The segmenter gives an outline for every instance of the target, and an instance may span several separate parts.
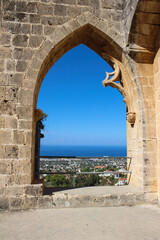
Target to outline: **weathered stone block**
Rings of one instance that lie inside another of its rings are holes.
[[[13,186],[15,184],[14,177],[16,177],[12,174],[7,174],[6,177],[6,186]]]
[[[18,146],[14,145],[7,145],[9,146],[5,146],[5,158],[10,159],[17,159],[18,157]]]
[[[25,142],[25,135],[24,131],[22,131],[14,130],[13,133],[13,144],[24,144]]]
[[[8,85],[8,75],[6,74],[1,74],[0,77],[0,86],[3,86]]]
[[[2,102],[5,98],[5,96],[6,88],[2,86],[0,86],[0,99]]]
[[[35,14],[30,14],[30,22],[33,23],[40,23],[40,16]]]
[[[36,13],[37,9],[37,4],[39,3],[33,2],[28,2],[27,7],[27,12],[30,13]]]
[[[29,21],[29,17],[28,14],[22,13],[16,13],[16,18],[18,22],[28,22]]]
[[[10,205],[10,209],[19,210],[19,209],[23,209],[24,201],[24,199],[19,197],[12,197],[14,198],[10,198],[9,201]]]
[[[12,168],[11,161],[4,160],[0,160],[0,175],[3,174],[11,174]]]
[[[38,25],[34,24],[36,25],[32,25],[32,33],[35,34],[42,35],[42,29],[43,31],[42,25]]]
[[[32,129],[32,121],[20,120],[19,121],[19,129],[27,129],[28,130]]]
[[[99,6],[100,4],[98,0],[90,0],[90,5],[91,5],[96,8],[97,8],[101,7]]]
[[[65,203],[68,199],[68,198],[67,194],[54,194],[52,195],[53,201],[53,205],[56,207],[62,207],[62,208],[66,206]]]
[[[0,59],[0,72],[2,73],[4,71],[5,63],[4,65],[5,61],[2,59]],[[1,85],[1,80],[0,83]]]
[[[118,206],[119,204],[119,200],[118,195],[111,194],[113,195],[104,196],[104,205],[107,206]]]
[[[80,28],[80,23],[76,20],[72,21],[69,21],[67,25],[65,26],[67,27],[72,31],[76,30],[79,26]],[[62,35],[62,33],[60,34],[58,35]],[[65,32],[63,33],[64,34],[65,34]],[[64,35],[64,36],[65,36],[66,35]]]
[[[39,59],[35,58],[33,58],[31,63],[33,68],[33,69],[37,69],[38,70],[41,66],[43,62]]]
[[[78,0],[77,3],[78,5],[89,6],[90,5],[90,1],[88,0]]]
[[[29,82],[33,82],[33,86],[35,86],[35,84],[34,79],[38,77],[38,70],[37,70],[30,68],[27,72],[27,77],[26,82],[24,79],[23,83],[25,86],[23,87],[28,88],[27,83],[27,82],[31,81]]]
[[[155,179],[152,175],[152,179],[151,176],[149,179],[149,176],[146,180],[144,177],[144,191],[147,192],[157,192],[158,186],[158,184],[156,178]]]
[[[8,25],[4,28],[6,28],[9,30],[7,31],[13,34],[17,34],[20,33],[20,29],[21,25],[20,23],[8,22]]]
[[[41,43],[44,38],[41,36],[30,36],[29,42],[29,46],[33,48],[35,48],[39,47]]]
[[[140,23],[144,23],[144,22],[148,24],[152,24],[154,20],[155,25],[156,24],[159,24],[160,20],[159,21],[159,17],[157,13],[150,13],[146,14],[145,12],[139,12],[137,15],[138,21],[142,22]]]
[[[16,2],[16,10],[19,12],[26,12],[27,10],[27,3],[25,2],[20,1],[22,2]]]
[[[5,100],[1,102],[0,103],[0,110],[1,114],[7,114],[11,115],[15,114],[16,108],[14,104]]]
[[[8,210],[9,208],[9,199],[6,197],[0,197],[0,210]]]
[[[25,174],[30,174],[31,172],[31,163],[30,159],[25,160],[19,159],[21,160],[15,160],[15,158],[12,164],[12,173],[15,174],[19,174],[19,173],[23,174],[27,175]]]
[[[150,98],[152,99],[153,97],[153,88],[148,86],[143,86],[143,89],[142,90],[145,95],[145,97]]]
[[[10,60],[10,59],[6,61],[6,67],[7,71],[11,71],[11,72],[15,71],[15,61],[14,60]]]
[[[44,208],[52,208],[54,206],[53,203],[52,196],[41,196],[43,197],[39,197],[38,200],[38,206]]]
[[[15,129],[17,129],[17,119],[14,117],[8,116],[6,117],[5,126],[6,128]]]
[[[41,15],[52,15],[53,13],[53,9],[51,5],[41,4],[39,4],[37,10],[38,8],[38,14]]]
[[[18,72],[25,72],[25,71],[27,67],[27,62],[26,61],[22,61],[18,60],[16,66],[17,73]]]
[[[24,34],[29,34],[31,32],[31,28],[30,24],[22,24],[20,29],[23,35]]]
[[[6,95],[5,100],[10,101],[17,102],[18,101],[19,93],[18,88],[16,86],[12,86],[11,88],[11,86],[7,86],[6,89]]]
[[[33,103],[33,91],[29,89],[28,90],[26,89],[22,89],[20,93],[20,102],[25,105],[32,105]]]
[[[8,75],[9,85],[18,85],[18,86],[22,84],[23,79],[24,75],[20,73],[15,73],[17,74],[12,74]]]
[[[3,144],[11,143],[11,131],[6,131],[1,129],[0,132],[0,144],[5,145]]]
[[[31,158],[31,150],[30,146],[19,146],[19,158],[24,159]]]
[[[53,49],[54,45],[52,41],[46,40],[42,46],[41,46],[39,50],[38,55],[39,57],[39,53],[40,51],[40,56],[42,56],[42,52],[45,52],[47,57],[47,52],[49,52]],[[35,57],[37,57],[36,55]]]
[[[0,128],[5,128],[5,117],[4,116],[0,116]]]
[[[22,59],[23,55],[23,48],[14,48],[13,53],[13,57],[16,59]]]
[[[3,0],[3,8],[5,11],[9,11],[13,12],[15,9],[15,2],[13,1],[7,0]]]
[[[45,36],[48,35],[52,34],[55,29],[53,26],[44,26],[44,34]]]
[[[135,204],[145,204],[145,200],[144,193],[140,193],[139,195],[138,192],[135,196]]]
[[[32,58],[34,51],[29,48],[25,48],[24,50],[23,57],[24,60],[30,60]]]
[[[0,159],[3,159],[5,156],[5,147],[4,146],[0,146]]]
[[[26,144],[32,144],[32,132],[31,131],[27,131],[26,134]]]
[[[0,45],[6,46],[10,46],[11,34],[5,33],[1,33],[0,38]]]
[[[16,16],[15,12],[8,12],[4,15],[3,19],[7,21],[15,21],[16,17]]]
[[[77,17],[75,16],[81,15],[81,8],[79,7],[78,9],[77,6],[72,6],[68,8],[67,11],[67,16],[71,17],[72,18]]]
[[[57,42],[61,41],[65,36],[65,34],[63,32],[59,33],[58,30],[53,31],[55,32],[50,36],[50,39],[55,43],[53,44],[57,44]],[[63,51],[63,49],[60,50]]]
[[[5,175],[2,175],[1,173],[0,178],[0,195],[3,195],[5,192]]]
[[[14,36],[12,41],[14,46],[24,47],[27,46],[28,42],[28,36],[26,35],[19,35],[21,34]]]
[[[29,209],[36,208],[38,206],[37,201],[38,203],[38,198],[34,196],[35,197],[26,197],[24,200],[25,209]]]
[[[23,106],[21,107],[17,107],[17,112],[19,119],[24,119],[28,120],[29,118],[29,121],[32,117],[32,107],[28,106]]]
[[[1,196],[5,194],[5,187],[1,186],[0,187],[0,194]]]
[[[135,201],[134,203],[134,195],[132,194],[123,194],[125,195],[120,195],[120,199],[119,202],[120,200],[120,205],[126,205],[124,206],[134,205]]]
[[[35,185],[31,184],[33,185],[26,186],[25,189],[25,194],[31,196],[37,196],[37,197],[42,195],[42,184]]]
[[[92,8],[89,6],[85,6],[81,7],[81,14],[89,12],[94,13],[94,8]]]
[[[7,58],[11,58],[11,48],[1,47],[0,48],[0,58],[3,59]]]
[[[54,15],[59,16],[66,16],[67,12],[67,7],[64,5],[55,5],[54,10]]]
[[[13,196],[16,197],[20,197],[24,196],[24,187],[23,186],[15,185],[13,186],[6,186],[6,195],[11,196],[9,197]]]
[[[14,180],[12,180],[11,179],[12,183],[20,185],[23,184],[31,184],[31,173],[26,174],[20,173],[22,174],[14,174]]]
[[[146,203],[155,204],[159,203],[158,202],[158,196],[157,192],[152,192],[154,193],[144,193],[144,196]]]
[[[57,18],[55,17],[46,16],[42,16],[42,18],[41,22],[43,25],[52,26],[56,25],[57,21]]]

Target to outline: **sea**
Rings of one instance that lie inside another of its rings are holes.
[[[80,146],[62,145],[55,146],[49,145],[42,145],[41,148],[40,155],[43,156],[56,156],[83,157],[102,157],[106,156],[113,157],[126,157],[127,155],[127,147],[125,146],[84,146]]]

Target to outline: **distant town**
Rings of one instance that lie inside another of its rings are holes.
[[[127,160],[129,164],[130,159],[123,157],[65,157],[41,157],[40,162],[40,179],[44,179],[44,183],[46,187],[52,187],[67,188],[76,187],[97,186],[109,186],[114,185],[118,186],[127,185]]]

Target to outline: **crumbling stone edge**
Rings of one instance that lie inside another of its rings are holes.
[[[24,185],[11,186],[6,189],[7,193],[6,195],[0,196],[0,212],[7,211],[12,211],[25,210],[34,209],[57,208],[79,208],[84,207],[110,207],[127,206],[131,206],[143,204],[157,204],[158,200],[157,193],[145,193],[141,192],[133,193],[120,193],[116,194],[88,195],[71,195],[67,193],[62,193],[58,192],[51,195],[43,195],[43,188],[42,184]]]

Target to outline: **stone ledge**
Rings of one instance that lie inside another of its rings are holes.
[[[142,189],[128,186],[120,187],[93,187],[83,188],[72,190],[68,190],[54,193],[51,195],[45,195],[45,196],[41,194],[41,190],[42,185],[27,185],[23,186],[23,190],[25,187],[25,194],[22,196],[12,196],[14,195],[7,196],[5,195],[0,198],[0,211],[13,210],[25,210],[30,209],[53,208],[71,208],[94,207],[99,207],[128,206],[132,206],[142,204],[151,203],[153,204],[158,202],[158,197],[156,193],[143,193]],[[36,194],[34,191],[35,188]]]
[[[75,189],[63,191],[55,193],[52,195],[53,199],[53,207],[59,208],[72,207],[102,207],[121,206],[130,206],[138,204],[142,204],[146,202],[145,196],[141,188],[126,186],[117,187],[113,186],[115,187],[91,187]]]

